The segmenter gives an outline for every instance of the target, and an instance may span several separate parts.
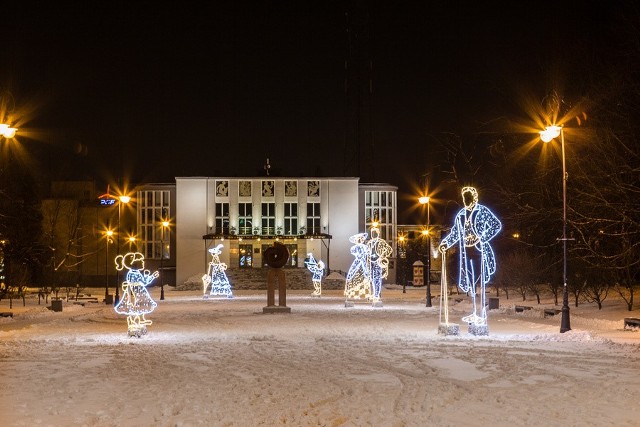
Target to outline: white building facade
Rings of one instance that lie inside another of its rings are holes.
[[[176,285],[204,273],[208,264],[207,249],[222,243],[224,247],[220,259],[230,268],[259,268],[263,266],[262,253],[277,240],[288,247],[291,257],[286,268],[304,267],[304,259],[308,253],[313,253],[314,258],[323,260],[329,270],[346,272],[353,260],[350,249],[349,237],[363,231],[366,224],[362,221],[365,202],[362,197],[358,178],[311,178],[267,177],[176,177],[175,245]],[[395,187],[386,186],[385,191],[385,218],[395,218]],[[387,233],[391,238],[389,243],[395,247],[395,231]],[[387,202],[388,194],[392,196],[393,201]]]

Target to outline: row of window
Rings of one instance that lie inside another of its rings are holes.
[[[143,254],[146,259],[169,259],[171,254],[170,247],[170,230],[162,225],[164,221],[170,221],[171,217],[170,206],[170,191],[159,190],[151,191],[139,191],[137,196],[138,204],[138,235],[139,239],[138,250]]]
[[[278,234],[287,235],[296,235],[305,233],[314,234],[321,233],[320,203],[307,203],[306,229],[299,228],[298,203],[284,203],[284,214],[282,225],[276,226],[276,204],[271,202],[261,203],[261,220],[259,226],[253,219],[253,207],[252,203],[238,203],[238,222],[237,226],[230,224],[229,213],[229,203],[215,203],[215,229],[217,233],[228,234],[249,235],[255,234],[274,235]]]
[[[256,252],[261,250],[263,254],[271,245],[262,245],[261,249],[255,248],[250,244],[239,244],[239,268],[250,268],[254,265],[253,260],[254,251]],[[295,244],[285,244],[289,252],[289,259],[287,263],[284,267],[287,268],[294,268],[298,266],[298,246]],[[267,267],[266,261],[263,260],[263,267]]]

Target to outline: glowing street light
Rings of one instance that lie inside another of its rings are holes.
[[[566,193],[567,189],[567,182],[568,176],[566,171],[565,150],[564,134],[562,126],[553,125],[545,128],[545,130],[539,132],[540,138],[543,142],[547,143],[560,136],[562,161],[563,191],[563,232],[561,240],[563,241],[563,301],[560,333],[571,330],[570,323],[570,311],[568,303],[567,270],[567,237],[566,233],[567,225],[567,221],[566,217],[567,211]]]
[[[425,266],[423,270],[423,280],[426,286],[426,307],[432,307],[430,285],[430,268],[431,264],[430,260],[431,256],[430,233],[430,196],[422,196],[418,199],[420,204],[427,206],[427,226],[426,230],[423,230],[422,234],[426,236],[427,242],[427,249]]]
[[[0,124],[0,136],[5,137],[3,138],[9,139],[14,138],[16,133],[18,129],[13,127],[9,127],[11,126],[7,124]]]
[[[165,235],[165,231],[169,226],[169,221],[163,220],[161,224],[162,227],[161,232],[161,251],[160,256],[161,254],[160,262],[161,260],[160,271],[161,291],[160,300],[164,300],[164,272],[163,265],[165,249],[164,242]]]
[[[117,249],[117,255],[120,255],[120,244],[121,222],[121,208],[122,204],[126,204],[131,201],[131,197],[127,195],[122,195],[118,197],[119,202],[118,205],[118,226]],[[118,305],[119,299],[119,269],[117,272],[117,281],[116,286],[115,299],[114,304]]]

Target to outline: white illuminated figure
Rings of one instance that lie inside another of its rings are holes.
[[[371,299],[371,285],[368,260],[369,247],[365,244],[368,234],[366,233],[360,233],[350,237],[349,241],[354,244],[349,251],[355,258],[347,273],[344,292],[347,300],[352,299]]]
[[[203,284],[203,293],[206,299],[206,291],[209,285],[211,286],[210,295],[220,295],[225,296],[228,298],[233,298],[231,286],[225,271],[227,267],[226,263],[221,262],[219,256],[222,251],[223,244],[220,244],[215,247],[208,250],[208,251],[212,256],[208,269],[208,273],[202,276]]]
[[[471,314],[461,319],[468,323],[472,332],[478,331],[482,334],[486,334],[487,330],[486,296],[485,291],[487,284],[496,270],[495,256],[489,241],[497,235],[501,229],[501,223],[495,215],[486,207],[478,203],[478,194],[476,189],[472,187],[464,187],[461,192],[465,207],[457,213],[451,232],[440,242],[439,249],[442,253],[457,243],[459,255],[459,275],[458,286],[462,291],[471,294],[473,310]],[[480,311],[476,304],[476,287],[480,285]]]
[[[389,257],[393,251],[392,247],[383,239],[379,237],[380,231],[378,227],[378,223],[374,222],[371,228],[370,233],[371,239],[367,242],[368,250],[368,260],[370,276],[370,280],[373,294],[373,303],[376,304],[380,302],[380,297],[382,285],[382,280],[387,277],[388,273]]]
[[[308,253],[307,258],[304,262],[307,268],[312,274],[312,279],[314,290],[311,296],[321,296],[321,281],[324,274],[325,269],[325,265],[323,261],[316,261],[312,253]]]
[[[147,325],[151,325],[153,321],[145,319],[145,314],[151,313],[157,305],[148,292],[147,287],[153,280],[159,276],[158,270],[152,273],[148,270],[144,270],[144,254],[137,252],[130,252],[124,255],[118,255],[115,260],[117,270],[121,271],[126,268],[128,270],[125,277],[125,281],[122,284],[122,297],[118,303],[114,308],[117,313],[127,315],[128,330],[129,336],[140,336],[147,333]]]

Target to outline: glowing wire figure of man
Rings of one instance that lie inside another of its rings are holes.
[[[391,246],[383,239],[379,237],[380,231],[377,223],[373,223],[372,227],[370,231],[371,237],[367,243],[368,249],[368,261],[370,272],[370,277],[373,294],[373,302],[375,303],[380,301],[380,297],[382,285],[382,280],[387,277],[388,273],[389,263],[388,257],[392,254],[393,250]]]
[[[477,326],[486,326],[487,322],[485,289],[496,269],[495,255],[489,241],[498,234],[502,226],[497,217],[486,207],[478,203],[478,194],[476,189],[472,187],[464,187],[461,192],[465,207],[457,213],[450,233],[440,242],[439,249],[443,254],[457,242],[460,256],[459,269],[459,288],[466,293],[470,293],[472,299],[473,311],[470,315],[463,317],[462,320]],[[476,288],[480,284],[480,313],[478,313],[476,302]]]
[[[347,300],[352,299],[371,298],[371,284],[369,271],[368,256],[369,249],[365,242],[368,236],[368,233],[360,233],[350,237],[349,241],[354,244],[349,251],[355,258],[347,273],[345,284],[345,296]]]
[[[307,268],[312,274],[312,279],[314,290],[311,296],[321,296],[321,281],[324,274],[325,269],[325,265],[323,261],[316,261],[312,253],[308,253],[307,258],[304,262]]]
[[[124,255],[118,255],[115,260],[117,270],[121,271],[126,268],[128,270],[125,277],[125,281],[122,284],[122,297],[114,309],[118,314],[126,314],[128,326],[129,336],[140,336],[147,333],[146,325],[151,325],[153,321],[145,319],[145,314],[151,313],[157,305],[148,292],[147,287],[153,280],[159,276],[158,270],[152,273],[148,270],[144,270],[144,254],[137,252],[131,252]]]
[[[210,295],[223,295],[228,297],[226,298],[233,298],[231,286],[225,271],[227,267],[226,263],[221,262],[219,256],[222,252],[223,244],[220,244],[215,247],[208,250],[208,251],[212,256],[208,269],[208,273],[202,276],[203,284],[203,293],[206,299],[206,291],[209,285],[211,285]]]

